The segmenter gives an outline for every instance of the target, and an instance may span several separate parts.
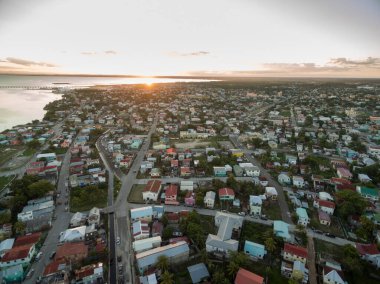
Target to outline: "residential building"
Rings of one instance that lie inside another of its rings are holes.
[[[132,233],[134,240],[139,240],[147,238],[149,238],[150,233],[150,229],[147,221],[137,221],[132,224]]]
[[[262,200],[260,196],[258,196],[250,195],[249,200],[249,204],[250,214],[253,215],[261,215],[262,204]]]
[[[239,216],[234,215],[221,212],[216,212],[215,221],[215,225],[219,227],[217,235],[209,234],[206,241],[206,252],[213,252],[225,254],[228,254],[229,251],[237,251],[238,249],[239,241],[231,239],[232,234],[233,230],[238,230],[242,227],[243,218]]]
[[[352,179],[353,176],[351,172],[346,168],[342,167],[338,167],[337,170],[337,174],[339,178]]]
[[[13,248],[7,251],[1,259],[0,264],[0,268],[3,269],[11,266],[22,265],[23,267],[27,267],[30,263],[36,251],[35,248],[35,244],[27,244],[23,245],[15,246]]]
[[[368,262],[377,268],[380,268],[380,252],[378,249],[376,244],[364,244],[356,243],[355,245],[358,252],[362,259]]]
[[[330,215],[333,215],[335,210],[335,203],[331,201],[325,200],[315,199],[313,203],[313,205],[315,208],[319,208],[322,211]]]
[[[132,244],[133,250],[136,252],[134,253],[138,253],[155,248],[160,246],[162,241],[161,236],[154,236],[156,237],[147,238],[139,240],[134,241]]]
[[[375,202],[379,200],[379,190],[376,188],[372,188],[361,186],[356,186],[356,191],[363,197],[371,201],[373,201]]]
[[[214,173],[214,176],[219,177],[225,177],[227,174],[225,167],[215,167],[214,165],[213,169]]]
[[[307,249],[299,246],[293,245],[285,242],[283,252],[283,256],[285,260],[293,262],[298,260],[304,263],[306,263],[308,255]]]
[[[219,198],[220,201],[233,201],[235,198],[235,194],[233,190],[234,189],[228,188],[222,188],[218,190]]]
[[[240,268],[235,278],[234,284],[264,284],[264,278],[256,274],[242,268]]]
[[[273,200],[277,200],[278,193],[277,192],[276,188],[272,187],[266,187],[265,190],[265,196],[269,199]]]
[[[273,227],[274,233],[275,235],[282,238],[286,241],[289,241],[291,237],[290,238],[289,229],[289,225],[283,221],[275,220],[273,223]]]
[[[156,248],[136,254],[136,259],[138,270],[142,273],[155,265],[159,256],[164,255],[168,258],[170,264],[174,263],[178,264],[185,261],[189,259],[189,245],[184,241],[179,242],[171,244]]]
[[[203,263],[200,263],[187,267],[187,269],[189,273],[193,284],[200,283],[210,278],[210,275],[205,264]]]
[[[318,216],[320,224],[328,226],[330,226],[331,222],[331,219],[329,214],[321,210],[318,210]]]
[[[278,175],[278,181],[281,185],[286,186],[291,185],[292,182],[290,176],[286,173],[283,172]]]
[[[244,252],[254,259],[263,259],[267,252],[264,245],[249,241],[246,240],[244,246]]]
[[[86,225],[69,229],[68,229],[60,233],[59,242],[59,243],[76,242],[84,241],[85,239],[86,231]]]
[[[208,191],[207,193],[206,191],[206,194],[204,198],[204,201],[205,207],[210,208],[214,208],[215,199],[216,195],[216,193],[212,191]]]
[[[193,207],[195,204],[195,193],[192,191],[187,191],[185,197],[184,196],[185,205],[188,206]]]
[[[310,222],[309,216],[304,208],[297,208],[296,211],[296,213],[298,217],[298,224],[306,227]]]
[[[95,263],[97,264],[92,264],[81,267],[81,268],[74,271],[75,277],[75,283],[81,284],[100,283],[104,282],[103,275],[103,263]]]
[[[88,246],[83,243],[85,242],[78,242],[74,243],[66,243],[60,246],[58,246],[54,260],[58,261],[63,260],[67,263],[78,263],[88,256]]]
[[[132,222],[140,220],[149,222],[152,220],[153,212],[153,207],[151,206],[146,206],[148,207],[143,207],[132,209],[130,211],[131,216],[131,220]]]
[[[344,275],[340,264],[329,261],[327,261],[323,267],[322,274],[323,280],[323,284],[348,284],[344,279]]]
[[[304,186],[304,181],[303,177],[299,176],[293,176],[293,185],[298,188],[303,188]]]
[[[149,201],[149,200],[153,201],[157,201],[161,187],[161,181],[159,180],[149,180],[147,184],[143,190],[143,200],[145,201]]]
[[[189,180],[182,180],[180,184],[180,190],[183,191],[193,191],[194,189],[194,182]]]
[[[179,203],[177,200],[178,186],[175,184],[170,184],[166,190],[165,191],[165,205],[179,205]]]

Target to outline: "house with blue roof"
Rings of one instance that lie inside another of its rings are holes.
[[[282,238],[287,241],[288,241],[292,238],[291,237],[289,233],[289,224],[288,224],[284,222],[279,220],[275,220],[273,223],[274,229],[273,227],[274,233],[275,235]]]
[[[298,217],[298,224],[306,227],[310,222],[309,216],[308,215],[305,209],[300,207],[296,209],[296,213]]]
[[[140,220],[142,221],[146,221],[150,222],[152,220],[153,210],[152,206],[146,206],[148,207],[135,208],[130,210],[131,218],[131,222]]]
[[[263,259],[267,252],[264,245],[248,241],[246,239],[244,247],[244,252],[255,259]]]
[[[210,277],[210,275],[205,264],[203,263],[198,263],[187,268],[191,278],[193,284],[200,283],[206,280]]]
[[[175,243],[164,246],[159,247],[146,251],[136,254],[137,266],[141,275],[145,271],[151,267],[155,265],[159,257],[163,255],[167,257],[170,264],[178,264],[187,261],[189,258],[189,253],[190,249],[186,241],[181,241],[176,243]]]

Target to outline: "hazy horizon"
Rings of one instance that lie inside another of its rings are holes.
[[[380,22],[380,2],[375,0],[364,0],[359,2],[354,0],[313,1],[293,0],[286,1],[276,0],[261,1],[255,0],[239,0],[235,1],[221,0],[200,1],[150,0],[133,1],[129,0],[113,0],[106,2],[95,0],[72,0],[62,1],[54,0],[20,1],[0,0],[0,74],[40,75],[107,76],[136,76],[153,77],[158,76],[221,77],[259,77],[380,78],[380,38],[377,33]]]

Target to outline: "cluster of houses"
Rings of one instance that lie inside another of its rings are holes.
[[[54,123],[44,122],[40,122],[30,125],[26,125],[16,126],[9,130],[3,131],[0,135],[0,145],[21,145],[26,144],[36,139],[42,146],[50,138],[54,135],[54,131],[52,128],[54,125]]]

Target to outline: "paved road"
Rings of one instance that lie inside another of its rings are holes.
[[[63,160],[59,177],[57,188],[57,192],[61,192],[59,197],[57,199],[57,203],[54,214],[57,218],[53,223],[51,228],[43,245],[40,251],[43,253],[39,261],[34,263],[32,267],[35,271],[32,277],[24,282],[29,284],[36,283],[36,279],[43,274],[44,269],[47,264],[51,262],[50,256],[53,251],[56,251],[58,243],[59,234],[68,228],[72,215],[69,210],[67,212],[64,207],[69,207],[69,205],[65,205],[65,202],[70,200],[68,198],[69,192],[66,192],[66,187],[65,183],[69,175],[69,164],[71,155],[69,150],[68,150]],[[62,205],[58,205],[59,202]]]
[[[230,136],[230,140],[238,147],[244,151],[246,157],[247,157],[248,161],[260,168],[260,175],[265,177],[268,181],[270,186],[272,186],[276,188],[278,195],[278,201],[281,211],[282,220],[289,224],[293,224],[293,223],[287,202],[286,201],[283,189],[281,185],[274,179],[272,177],[261,165],[259,161],[258,161],[250,155],[250,151],[245,148],[238,139],[238,137],[236,136]]]
[[[61,121],[54,125],[52,129],[54,131],[54,135],[47,141],[45,143],[41,148],[41,149],[34,154],[26,161],[24,165],[15,169],[8,171],[4,171],[0,172],[0,176],[18,175],[19,179],[23,176],[26,171],[26,166],[31,162],[32,162],[36,161],[38,153],[42,152],[42,151],[47,149],[49,146],[49,141],[55,137],[61,135],[62,131],[62,126],[64,121]]]
[[[183,180],[189,181],[193,181],[195,183],[210,182],[214,179],[218,179],[225,182],[227,181],[227,177],[199,177],[201,178],[194,177],[183,179],[185,178],[177,177],[162,177],[157,180],[161,180],[163,184],[168,183],[179,183]],[[235,179],[239,181],[252,181],[252,177],[236,177]],[[147,184],[150,179],[136,179],[136,184]]]

